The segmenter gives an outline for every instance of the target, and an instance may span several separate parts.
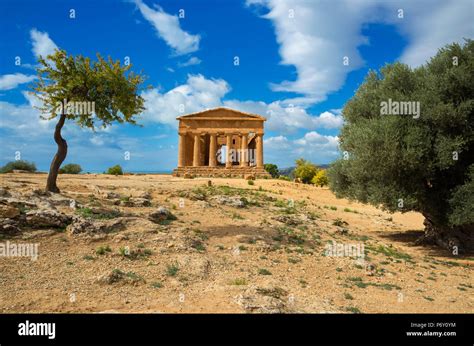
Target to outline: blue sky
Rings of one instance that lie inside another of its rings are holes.
[[[263,0],[233,1],[201,0],[136,0],[132,1],[106,0],[69,1],[65,0],[3,0],[0,4],[0,119],[0,165],[12,160],[20,153],[22,159],[34,161],[40,170],[47,170],[56,149],[52,136],[55,122],[40,120],[38,111],[33,107],[38,101],[27,92],[29,83],[34,80],[37,56],[49,54],[58,46],[70,53],[94,57],[97,52],[122,61],[129,57],[135,71],[142,71],[148,78],[145,84],[152,87],[143,92],[146,110],[139,118],[140,127],[114,124],[109,128],[92,132],[67,122],[62,133],[70,146],[66,162],[79,163],[85,171],[102,171],[111,165],[118,164],[130,171],[170,171],[177,165],[177,118],[181,104],[187,114],[220,105],[267,116],[265,139],[265,161],[275,163],[282,167],[291,166],[296,158],[303,157],[317,163],[328,163],[338,157],[338,134],[343,122],[341,110],[362,81],[369,69],[378,69],[386,63],[401,61],[413,67],[419,66],[445,44],[473,37],[474,2],[469,0],[376,1],[372,0],[293,1]],[[130,160],[124,160],[124,152],[130,152]]]

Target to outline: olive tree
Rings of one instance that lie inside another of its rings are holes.
[[[420,212],[425,218],[425,235],[417,242],[437,244],[448,249],[454,254],[471,251],[474,247],[474,54],[474,41],[468,39],[463,45],[452,44],[443,48],[423,66],[413,69],[406,65],[397,63],[387,65],[378,72],[370,71],[363,83],[343,109],[345,122],[340,135],[340,146],[343,157],[336,161],[328,171],[330,187],[338,197],[345,197],[382,207],[391,212]]]

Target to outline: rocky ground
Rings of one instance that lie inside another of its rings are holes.
[[[415,213],[389,214],[373,207],[336,198],[329,190],[278,180],[257,180],[253,184],[241,179],[185,179],[162,175],[130,175],[119,177],[104,175],[60,175],[58,184],[62,194],[46,194],[42,192],[47,177],[43,174],[2,174],[0,193],[0,244],[39,244],[37,261],[24,257],[0,256],[0,312],[263,312],[368,313],[435,312],[474,313],[472,269],[473,257],[452,255],[436,248],[415,246],[413,241],[423,233],[422,216]],[[327,250],[327,243],[361,247],[365,257],[333,256]]]

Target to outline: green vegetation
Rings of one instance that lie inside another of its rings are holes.
[[[311,180],[311,183],[317,186],[324,187],[322,186],[327,186],[329,182],[326,172],[326,170],[320,169],[313,177]]]
[[[110,58],[106,61],[98,53],[96,61],[81,55],[68,55],[66,51],[56,49],[54,54],[38,57],[39,65],[36,69],[38,76],[32,88],[41,105],[40,109],[43,119],[51,120],[59,117],[55,127],[54,140],[57,145],[57,152],[52,160],[45,190],[52,192],[59,192],[56,182],[60,166],[66,158],[68,149],[67,141],[62,137],[61,131],[66,121],[74,122],[80,126],[95,130],[97,126],[106,127],[114,122],[136,124],[134,116],[144,112],[144,100],[140,95],[140,86],[144,80],[143,76],[129,71],[133,65],[121,65],[120,60],[114,61]]]
[[[382,207],[391,212],[405,212],[414,211],[423,214],[429,237],[426,241],[444,246],[451,251],[449,238],[458,244],[457,248],[460,253],[471,251],[472,244],[464,234],[469,231],[474,223],[474,154],[474,126],[473,115],[474,91],[474,41],[468,38],[463,45],[455,43],[446,46],[424,65],[413,69],[402,63],[387,64],[378,71],[370,71],[352,99],[347,103],[342,113],[346,120],[340,134],[340,149],[345,156],[333,163],[328,171],[330,187],[337,197],[347,198]],[[384,114],[383,108],[389,100],[408,103],[419,102],[421,112],[416,112],[416,105],[408,115]],[[452,63],[455,56],[458,63]]]
[[[10,173],[14,171],[12,170],[21,170],[31,172],[36,172],[36,167],[34,163],[23,160],[15,160],[17,161],[13,161],[9,162],[4,166],[0,168],[0,173]]]
[[[99,255],[103,255],[107,253],[108,252],[112,252],[112,250],[109,245],[105,245],[107,246],[101,246],[96,249],[96,254]]]
[[[77,164],[70,163],[63,166],[59,169],[59,173],[62,174],[79,174],[82,170],[81,166]]]
[[[121,166],[120,165],[116,165],[107,169],[106,174],[115,175],[123,175],[123,171]]]
[[[176,276],[180,268],[179,267],[178,263],[174,263],[172,264],[168,264],[166,270],[167,275],[172,277]]]
[[[307,184],[311,182],[313,178],[317,173],[318,172],[318,168],[312,163],[302,158],[296,160],[296,167],[294,173],[295,178],[296,178],[300,179],[303,183]]]
[[[277,165],[269,163],[268,164],[264,164],[264,168],[272,177],[273,178],[277,178],[280,176],[279,171]]]
[[[262,268],[258,270],[258,274],[263,275],[272,275],[272,273],[268,270],[264,268]]]

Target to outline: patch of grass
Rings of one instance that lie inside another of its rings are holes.
[[[258,274],[263,275],[272,275],[272,273],[268,270],[264,268],[262,268],[258,270]]]
[[[87,255],[83,256],[83,259],[86,260],[95,260],[95,258],[94,257],[89,255]]]
[[[107,253],[108,252],[112,252],[112,250],[109,245],[105,245],[107,246],[101,246],[96,249],[96,254],[99,255],[103,255]]]
[[[223,245],[219,244],[215,247],[219,250],[224,250],[225,248]]]
[[[172,276],[172,277],[176,276],[179,270],[180,269],[178,264],[176,263],[172,263],[174,264],[168,264],[167,267],[166,272],[168,276]]]
[[[343,269],[339,267],[337,268],[336,269],[337,272],[342,272],[343,270]]]
[[[247,285],[248,283],[246,279],[244,278],[238,278],[234,280],[230,283],[233,285],[241,286],[242,285]]]
[[[361,312],[359,308],[355,307],[346,307],[345,310],[349,312],[351,312],[355,314],[360,314]]]
[[[245,218],[243,217],[239,214],[234,212],[232,215],[232,219],[244,220]]]
[[[429,301],[434,301],[434,298],[427,296],[423,296],[423,298]]]
[[[288,260],[289,263],[295,264],[301,262],[301,259],[296,257],[289,257]]]
[[[238,249],[241,251],[245,251],[249,249],[247,247],[243,245],[239,245]]]
[[[374,247],[370,245],[366,245],[365,247],[369,250],[376,253],[380,253],[392,258],[406,260],[404,261],[413,262],[412,257],[408,254],[399,251],[391,247],[386,247],[382,245],[377,246],[379,247]]]
[[[348,208],[344,208],[343,212],[344,211],[345,212],[349,212],[356,213],[357,215],[358,211]]]
[[[116,210],[112,210],[107,212],[95,212],[93,209],[86,207],[82,208],[78,208],[76,209],[76,213],[85,218],[92,219],[113,219],[121,215],[120,211]]]
[[[249,180],[247,181],[248,185],[254,186],[252,185],[254,185],[254,181],[253,180]]]
[[[153,282],[151,285],[152,288],[158,288],[156,289],[161,288],[163,287],[163,284],[160,282]]]
[[[301,284],[302,288],[303,288],[307,287],[308,283],[308,282],[303,279],[300,279],[299,282]]]
[[[352,300],[354,299],[352,295],[348,293],[345,293],[344,296],[345,299]]]

